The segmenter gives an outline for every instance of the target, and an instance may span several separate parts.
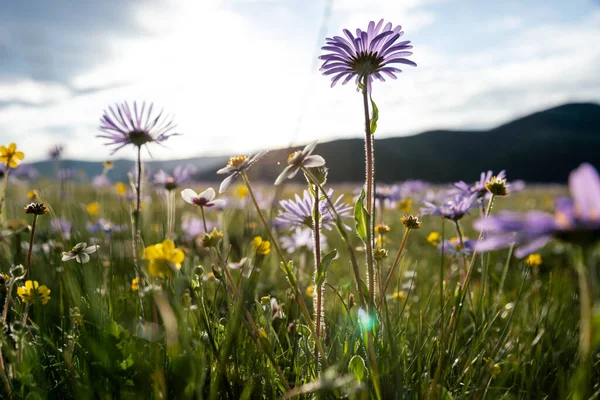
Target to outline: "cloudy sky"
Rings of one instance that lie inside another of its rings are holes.
[[[181,136],[168,140],[166,148],[154,147],[151,154],[157,159],[190,157],[195,155],[244,153],[261,148],[275,148],[317,139],[324,141],[340,137],[360,137],[362,125],[361,97],[350,84],[329,89],[329,78],[319,75],[317,57],[326,36],[338,35],[343,28],[365,28],[369,21],[384,18],[404,27],[406,40],[413,40],[416,68],[406,67],[398,80],[375,84],[373,96],[380,109],[379,136],[411,135],[432,128],[486,128],[528,113],[572,101],[600,101],[600,2],[596,0],[369,0],[27,0],[5,0],[0,15],[0,141],[4,144],[14,141],[25,151],[28,162],[45,158],[49,146],[58,143],[66,144],[68,158],[104,160],[111,152],[97,136],[100,114],[107,105],[120,101],[147,100],[175,115]],[[115,156],[133,158],[133,149],[123,149]]]

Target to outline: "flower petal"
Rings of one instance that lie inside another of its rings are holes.
[[[325,165],[325,160],[322,156],[316,155],[312,155],[308,157],[307,157],[303,164],[306,167],[310,167],[308,168],[315,167],[319,167]]]
[[[181,191],[181,196],[185,202],[189,203],[190,204],[194,204],[193,200],[196,198],[198,198],[198,194],[193,190],[188,188]]]

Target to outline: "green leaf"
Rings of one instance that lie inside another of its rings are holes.
[[[370,221],[370,217],[364,205],[365,193],[363,188],[360,195],[355,204],[354,211],[354,215],[356,224],[356,228],[358,236],[366,243]]]
[[[296,293],[298,292],[297,281],[296,277],[293,271],[293,261],[290,260],[287,264],[286,264],[282,262],[280,264],[281,268],[285,271],[286,277],[289,283],[292,288]]]
[[[365,380],[368,375],[368,370],[365,362],[363,358],[358,355],[356,355],[351,358],[348,366],[349,370],[354,376],[359,383]]]
[[[371,134],[374,134],[377,128],[377,124],[379,116],[378,109],[374,101],[370,95],[370,99],[372,107],[372,117],[370,121],[370,128]]]
[[[322,258],[321,262],[317,269],[317,273],[315,279],[315,284],[317,288],[320,288],[325,282],[327,271],[332,262],[337,255],[337,250],[333,250]]]

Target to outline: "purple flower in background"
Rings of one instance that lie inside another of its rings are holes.
[[[370,22],[366,31],[356,30],[356,38],[349,30],[344,29],[345,38],[338,36],[326,39],[326,45],[321,48],[329,53],[322,55],[318,58],[324,61],[320,70],[327,76],[333,74],[331,88],[343,78],[342,85],[347,84],[354,76],[357,86],[361,78],[367,78],[367,90],[371,92],[371,85],[373,77],[385,82],[383,75],[393,79],[397,78],[395,74],[403,71],[390,65],[395,64],[402,64],[416,66],[414,62],[405,58],[412,55],[410,41],[395,42],[404,34],[400,25],[392,29],[392,23],[384,24],[383,18],[376,25],[374,21]]]
[[[57,234],[63,237],[63,239],[67,240],[70,238],[71,234],[72,227],[72,223],[61,217],[50,220],[50,229],[51,233]]]
[[[172,175],[168,174],[162,170],[159,170],[154,176],[154,183],[162,186],[167,190],[173,190],[182,184],[187,183],[196,172],[196,170],[193,166],[189,165],[183,166],[177,166],[174,170]]]
[[[197,237],[205,233],[203,222],[200,218],[193,216],[187,215],[182,218],[181,227],[182,232],[183,230],[184,238],[187,240],[192,240]],[[213,230],[216,226],[211,220],[206,220],[208,233]]]
[[[507,247],[514,243],[517,247],[515,255],[520,258],[525,256],[544,246],[550,239],[555,238],[569,242],[584,244],[590,244],[600,240],[600,176],[592,165],[585,163],[570,173],[569,180],[569,187],[572,199],[562,198],[556,201],[554,215],[538,211],[534,211],[524,214],[512,212],[503,212],[496,216],[491,216],[476,221],[474,227],[491,235],[476,245],[475,250],[480,251],[488,251]]]
[[[286,227],[302,227],[313,228],[312,214],[313,206],[313,199],[311,194],[306,190],[304,190],[302,199],[296,193],[295,200],[280,200],[280,205],[283,209],[279,214],[275,221],[279,226]],[[321,223],[324,229],[331,230],[334,224],[334,217],[329,210],[328,202],[324,198],[319,201],[319,212],[321,216]],[[349,217],[352,207],[342,201],[343,195],[340,195],[333,203],[335,209],[340,218]],[[333,195],[333,189],[330,189],[326,195],[331,199]]]
[[[489,194],[488,190],[486,188],[486,183],[494,176],[492,171],[490,169],[489,171],[480,173],[480,179],[471,186],[463,181],[456,182],[453,189],[451,189],[451,193],[467,196],[475,194],[477,199],[481,199],[485,197]],[[504,169],[496,176],[498,180],[506,179],[506,173]]]
[[[469,215],[469,209],[473,206],[477,196],[473,194],[469,196],[455,195],[448,198],[439,206],[427,201],[424,201],[425,207],[422,207],[420,211],[422,215],[434,215],[455,221],[460,220],[465,215]]]
[[[57,144],[53,146],[48,150],[48,154],[51,159],[54,160],[60,159],[64,150],[64,146],[61,144]]]
[[[92,180],[92,186],[96,188],[102,188],[109,187],[111,186],[111,182],[106,175],[96,175]]]
[[[36,168],[29,164],[21,163],[17,167],[12,169],[10,176],[12,178],[26,180],[35,180],[39,176],[39,172]],[[3,173],[6,168],[6,164],[0,164],[0,169]]]
[[[317,141],[313,141],[306,146],[303,150],[296,151],[289,155],[287,162],[288,164],[275,181],[275,185],[280,185],[284,180],[293,178],[302,167],[310,168],[315,167],[319,167],[325,165],[325,161],[324,158],[318,155],[311,155],[317,145]]]
[[[65,168],[58,170],[58,176],[59,180],[64,181],[69,181],[74,180],[77,178],[78,174],[78,170],[66,168]]]
[[[235,178],[247,170],[253,165],[266,155],[267,151],[262,151],[252,157],[242,156],[230,157],[229,161],[225,167],[217,171],[217,174],[229,174],[222,182],[220,186],[219,193],[223,193],[230,185]]]
[[[464,237],[461,245],[460,240],[457,236],[449,240],[445,240],[437,246],[439,251],[441,252],[443,248],[445,254],[462,254],[467,255],[472,254],[475,248],[476,240],[465,238]]]
[[[303,248],[308,250],[312,252],[314,247],[314,242],[312,230],[307,228],[300,227],[296,227],[293,231],[290,236],[282,236],[280,240],[282,247],[290,254],[292,254]],[[327,240],[325,235],[320,235],[320,239],[321,249],[324,249],[327,245]]]
[[[126,145],[131,144],[139,147],[151,142],[162,143],[170,137],[178,134],[172,132],[176,126],[170,116],[165,116],[161,110],[157,115],[153,114],[153,102],[146,109],[146,102],[143,103],[139,110],[136,102],[133,103],[133,108],[126,102],[108,108],[101,118],[101,124],[100,129],[105,133],[97,136],[111,141],[105,145],[113,145],[118,146],[110,153],[113,154]]]
[[[119,232],[124,231],[125,227],[121,225],[116,225],[109,221],[103,218],[99,218],[97,222],[93,223],[89,221],[86,224],[87,229],[92,235],[96,234],[101,231],[108,235],[109,235],[113,232]]]

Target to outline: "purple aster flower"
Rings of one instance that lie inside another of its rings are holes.
[[[445,254],[461,254],[468,255],[473,253],[475,246],[477,241],[467,238],[463,238],[462,246],[458,237],[455,237],[449,240],[445,240],[437,246],[439,251],[441,252],[443,248]]]
[[[306,249],[311,252],[313,251],[314,245],[313,233],[311,229],[300,227],[296,227],[290,236],[282,236],[280,240],[282,247],[290,254],[294,253],[301,249]],[[320,236],[321,249],[324,249],[327,245],[327,240],[324,234]]]
[[[333,74],[331,88],[343,78],[342,85],[347,84],[354,76],[357,85],[362,78],[367,78],[367,90],[371,92],[371,84],[374,77],[385,82],[383,75],[393,79],[397,78],[395,74],[403,71],[390,65],[395,64],[402,64],[416,66],[414,62],[405,58],[412,55],[410,41],[395,42],[404,34],[400,25],[392,29],[392,23],[384,24],[383,18],[376,25],[374,21],[370,22],[366,31],[356,30],[356,38],[349,30],[344,29],[345,38],[338,36],[326,39],[326,45],[321,48],[329,53],[322,55],[318,58],[324,61],[320,70],[327,76]]]
[[[187,215],[182,218],[181,227],[182,232],[183,230],[184,238],[189,241],[205,233],[203,222],[200,218],[191,215]],[[208,232],[212,231],[212,229],[216,227],[214,223],[209,220],[206,220]]]
[[[489,171],[480,173],[480,179],[471,186],[463,181],[456,182],[453,186],[455,187],[449,191],[454,194],[460,194],[464,196],[467,196],[475,194],[478,200],[487,197],[489,193],[486,187],[486,183],[494,176],[493,172],[490,169]],[[501,180],[506,179],[506,173],[503,169],[496,177],[497,179]]]
[[[48,150],[48,154],[51,159],[54,160],[60,159],[64,150],[64,146],[61,144],[57,144],[53,146]]]
[[[66,240],[70,239],[72,227],[72,223],[61,217],[50,220],[50,228],[51,233],[57,234],[61,236]]]
[[[503,212],[496,216],[491,216],[475,221],[474,228],[491,234],[476,245],[475,250],[480,251],[488,251],[507,247],[513,243],[517,246],[515,253],[517,257],[521,258],[544,246],[550,239],[556,238],[564,241],[587,245],[600,240],[600,176],[592,165],[585,163],[570,173],[569,180],[569,187],[572,199],[566,198],[558,199],[555,203],[554,215],[538,211],[533,211],[525,214],[510,212]]]
[[[473,194],[469,196],[455,195],[448,198],[439,206],[427,201],[424,201],[425,207],[422,207],[420,211],[422,215],[434,215],[455,221],[460,220],[465,215],[469,215],[469,210],[474,204],[477,195]]]
[[[154,183],[162,186],[167,190],[173,190],[182,184],[187,183],[196,172],[196,170],[193,166],[189,165],[183,166],[177,166],[174,170],[172,175],[168,174],[162,170],[159,170],[154,176]]]
[[[64,181],[69,181],[73,180],[77,178],[79,172],[75,169],[63,168],[58,171],[58,176],[59,180]]]
[[[36,168],[29,164],[21,163],[17,167],[12,169],[10,177],[17,179],[28,180],[35,180],[39,176],[39,172]],[[2,168],[3,172],[6,168],[6,165],[2,164]]]
[[[142,103],[141,110],[134,101],[132,109],[127,102],[116,105],[105,110],[101,120],[101,124],[100,129],[105,133],[97,136],[111,141],[105,145],[113,145],[118,146],[110,153],[113,154],[126,145],[131,144],[139,147],[151,142],[162,143],[170,137],[178,134],[172,132],[176,126],[170,116],[165,116],[162,111],[153,116],[153,102],[146,109],[146,102]]]
[[[312,229],[313,225],[312,217],[313,203],[312,195],[306,190],[304,190],[302,199],[296,193],[295,200],[280,200],[280,205],[283,209],[274,221],[283,227],[294,227],[303,226]],[[319,203],[319,211],[323,228],[331,230],[334,224],[334,216],[332,216],[326,199],[322,198]],[[343,195],[340,195],[333,203],[335,209],[340,218],[349,217],[352,207],[342,201]],[[330,189],[326,195],[331,199],[333,195],[333,189]]]
[[[257,154],[251,157],[247,156],[242,156],[230,157],[227,166],[217,171],[217,174],[230,174],[222,182],[220,186],[219,193],[223,193],[230,185],[235,178],[247,170],[253,165],[266,155],[267,151],[262,151]]]
[[[110,187],[111,186],[111,182],[106,175],[96,175],[92,180],[92,186],[96,188]]]
[[[213,188],[209,188],[199,194],[191,189],[186,189],[181,192],[181,195],[184,201],[190,204],[195,205],[201,207],[211,207],[216,205],[220,205],[224,204],[224,200],[216,199],[215,200],[216,194]]]
[[[121,232],[126,228],[122,225],[116,225],[109,221],[103,218],[99,218],[97,222],[93,223],[89,221],[86,223],[86,227],[92,235],[96,234],[101,231],[108,235],[109,235],[113,232]]]
[[[281,184],[284,180],[293,178],[302,167],[310,168],[315,167],[320,167],[326,164],[324,158],[318,155],[311,155],[317,145],[317,141],[313,141],[306,146],[303,150],[296,151],[289,155],[287,162],[289,163],[275,181],[275,185]]]

